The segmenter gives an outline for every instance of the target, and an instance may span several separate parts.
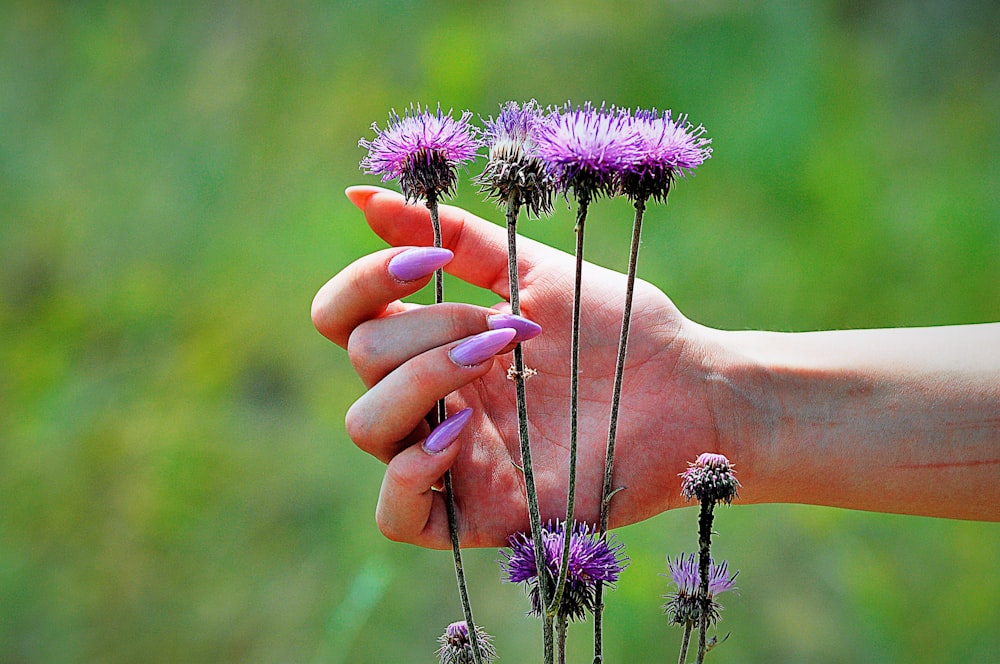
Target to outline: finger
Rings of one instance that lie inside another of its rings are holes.
[[[507,261],[507,234],[505,229],[454,206],[440,205],[439,210],[443,245],[455,252],[455,257],[446,268],[449,273],[476,286],[489,289],[501,297],[509,298],[509,283]],[[383,188],[368,186],[358,186],[347,189],[347,196],[363,211],[370,226],[380,236],[393,246],[431,244],[433,234],[427,208],[422,205],[408,205],[402,195]],[[522,286],[531,284],[537,266],[544,261],[573,261],[568,255],[527,238],[518,237],[518,263]]]
[[[363,395],[349,408],[345,420],[348,434],[358,447],[386,462],[399,453],[402,441],[418,427],[438,400],[487,373],[491,368],[494,355],[508,347],[516,332],[512,329],[505,328],[481,333],[452,344],[430,350],[410,360],[391,372]]]
[[[350,335],[347,348],[350,361],[366,386],[370,388],[397,367],[423,352],[490,329],[511,328],[517,332],[511,343],[526,341],[542,333],[539,325],[525,318],[474,305],[458,303],[445,303],[437,305],[416,308],[397,315],[382,317],[362,323]]]
[[[433,272],[451,260],[452,254],[449,250],[430,247],[389,248],[360,258],[337,274],[318,291],[312,303],[312,319],[318,331],[339,345],[346,347],[350,334],[358,325],[367,320],[407,309],[399,300],[412,294],[427,284]]]
[[[381,532],[391,540],[406,542],[432,548],[448,548],[450,541],[443,495],[431,489],[455,461],[461,448],[460,436],[474,412],[468,408],[454,414],[433,430],[423,443],[409,447],[393,458],[387,466],[376,510],[376,521]]]

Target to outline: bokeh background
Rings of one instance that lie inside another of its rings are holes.
[[[514,2],[184,2],[0,2],[0,662],[432,662],[436,636],[459,614],[449,555],[384,541],[372,519],[382,466],[353,448],[343,430],[343,413],[362,390],[343,353],[313,330],[308,311],[314,291],[344,264],[381,245],[341,193],[350,184],[376,181],[358,171],[358,139],[413,101],[492,115],[505,100],[586,101],[676,109],[709,128],[715,157],[648,214],[640,274],[668,292],[688,316],[712,327],[786,330],[969,323],[1000,320],[1000,5],[990,0],[898,0],[805,2],[526,0]],[[1000,648],[1000,526],[796,506],[734,506],[717,516],[717,553],[740,569],[740,594],[728,597],[721,632],[733,634],[711,657],[718,662],[996,662]],[[608,607],[607,655],[614,662],[675,662],[679,635],[661,615],[666,555],[694,548],[696,514],[686,508],[619,531],[633,559]],[[520,589],[500,586],[495,550],[465,554],[477,618],[494,634],[503,662],[537,661],[539,632]],[[588,257],[608,267],[625,265],[628,204],[604,201],[592,209]],[[570,249],[573,213],[561,204],[554,220],[522,225],[525,234]],[[499,222],[500,215],[464,180],[455,202]],[[572,661],[588,661],[589,626],[570,631]],[[449,295],[492,305],[492,298],[451,281]]]

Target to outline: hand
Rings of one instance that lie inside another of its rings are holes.
[[[421,307],[400,301],[428,284],[430,275],[404,283],[390,276],[386,265],[408,245],[431,246],[430,216],[423,205],[406,205],[401,195],[376,187],[353,187],[347,195],[363,211],[372,229],[393,247],[358,259],[328,282],[315,297],[312,314],[317,330],[345,349],[367,389],[346,416],[348,434],[361,449],[388,463],[377,508],[377,524],[388,538],[434,548],[450,547],[443,494],[431,489],[451,468],[462,546],[502,546],[511,533],[528,529],[513,383],[506,376],[512,358],[501,355],[470,367],[452,363],[447,353],[465,338],[488,330],[487,318],[510,308],[505,300],[492,309],[457,302]],[[707,330],[685,319],[659,289],[637,280],[617,442],[614,486],[624,488],[611,499],[610,527],[630,524],[682,503],[677,474],[699,453],[718,449],[709,385],[712,345]],[[541,325],[543,333],[523,345],[526,366],[538,372],[527,381],[527,402],[533,460],[542,520],[565,518],[569,430],[569,348],[574,268],[572,256],[528,239],[519,238],[521,314]],[[583,279],[578,472],[576,520],[598,521],[614,370],[625,289],[625,275],[587,264]],[[506,230],[452,206],[440,206],[443,244],[455,254],[444,269],[454,276],[508,298]],[[424,417],[441,397],[447,397],[449,415],[471,407],[471,418],[451,446],[431,454],[421,444],[430,433]]]

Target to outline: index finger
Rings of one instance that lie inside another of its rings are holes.
[[[313,323],[319,332],[345,349],[352,331],[365,321],[404,310],[407,306],[399,300],[414,293],[427,284],[433,272],[451,259],[452,254],[449,250],[430,247],[395,247],[370,254],[356,260],[328,281],[315,295],[311,310]]]
[[[441,204],[439,211],[443,245],[453,251],[456,257],[446,267],[447,272],[473,285],[490,290],[501,297],[509,300],[509,283],[507,259],[508,242],[506,229],[476,216],[460,208]],[[433,232],[427,208],[422,205],[407,204],[402,195],[384,188],[365,185],[349,187],[346,192],[351,201],[364,212],[367,221],[375,233],[391,245],[412,244],[431,244]],[[523,288],[533,281],[538,267],[543,261],[564,260],[572,271],[572,257],[526,237],[517,237],[519,275]]]

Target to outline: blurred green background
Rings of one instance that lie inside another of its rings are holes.
[[[346,185],[377,180],[359,173],[357,141],[396,109],[418,101],[490,116],[504,100],[593,101],[676,109],[709,128],[715,156],[648,216],[640,275],[663,288],[690,318],[715,327],[789,330],[968,323],[1000,319],[1000,7],[996,2],[882,0],[873,2],[457,2],[30,2],[0,4],[0,658],[1,662],[432,662],[436,636],[459,614],[449,554],[389,543],[372,521],[382,465],[353,448],[343,430],[343,413],[362,390],[343,353],[314,332],[308,310],[315,289],[352,259],[382,246],[341,193]],[[1000,652],[1000,526],[791,506],[736,506],[717,516],[717,554],[740,570],[740,595],[728,597],[721,632],[733,635],[712,657],[718,662],[995,662]],[[666,556],[695,547],[695,513],[686,508],[620,531],[633,561],[609,603],[607,650],[610,662],[675,662],[679,636],[660,615]],[[537,661],[538,627],[519,588],[501,586],[493,549],[465,554],[476,615],[495,636],[503,662]],[[606,267],[625,265],[628,204],[604,201],[592,209],[588,256]],[[527,235],[570,249],[573,213],[561,204],[554,220],[522,226]],[[465,180],[455,202],[491,219],[501,217]],[[570,631],[573,661],[588,661],[589,626]],[[492,298],[451,281],[449,295],[492,304]]]

